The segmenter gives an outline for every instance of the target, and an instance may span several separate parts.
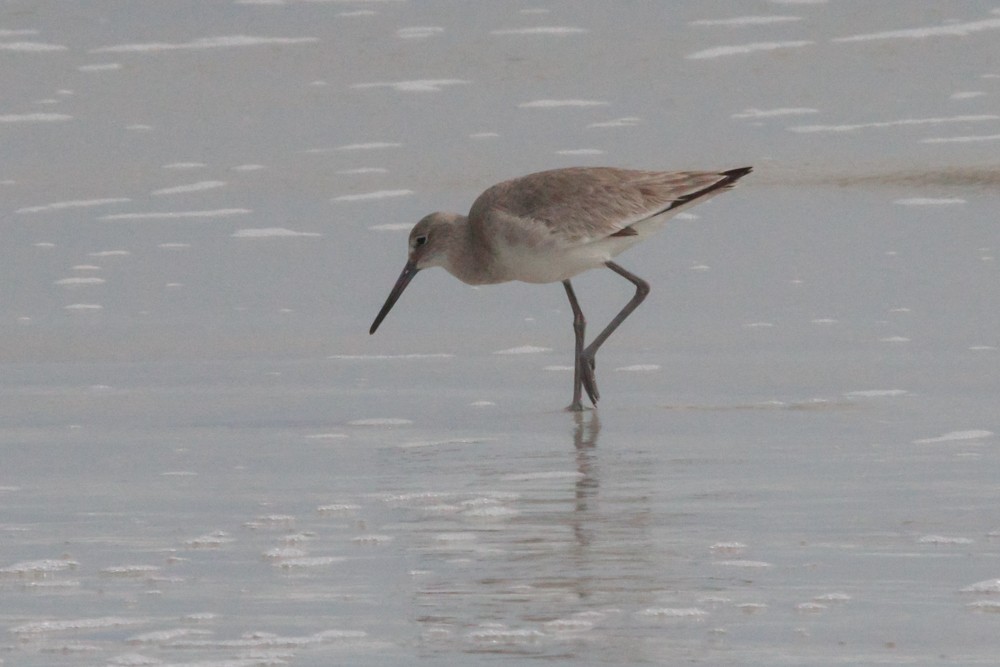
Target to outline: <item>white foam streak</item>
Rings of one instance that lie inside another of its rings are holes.
[[[403,143],[393,142],[368,142],[366,143],[359,143],[344,145],[337,147],[336,150],[341,151],[376,150],[402,147]]]
[[[996,594],[1000,593],[1000,578],[996,579],[993,579],[981,581],[962,588],[960,591],[964,593],[991,594]]]
[[[78,70],[82,72],[93,72],[110,71],[122,69],[123,66],[119,63],[97,63],[93,64],[78,66]]]
[[[636,364],[627,366],[614,368],[615,371],[626,372],[649,372],[661,370],[661,366],[656,364]]]
[[[801,21],[802,17],[797,16],[779,15],[758,15],[754,16],[745,16],[722,19],[704,19],[691,21],[688,25],[697,26],[715,26],[738,27],[775,24]]]
[[[60,122],[72,120],[72,116],[66,114],[52,113],[30,113],[26,114],[6,114],[0,115],[0,123],[42,122]]]
[[[201,640],[185,639],[164,643],[165,647],[175,649],[196,649],[204,651],[215,649],[256,649],[279,648],[289,649],[301,647],[314,646],[339,641],[358,640],[367,637],[367,633],[359,630],[328,630],[305,636],[296,636],[262,635],[248,636],[237,639],[207,639]],[[263,661],[258,658],[253,657],[238,661],[182,663],[190,667],[250,667],[263,664],[280,664],[269,660]],[[174,667],[182,667],[181,663],[177,663]]]
[[[403,426],[413,424],[412,420],[401,418],[394,418],[389,417],[385,418],[366,418],[349,421],[348,424],[354,426]]]
[[[280,227],[269,227],[271,228],[243,229],[234,232],[231,236],[237,238],[262,239],[269,238],[308,237],[319,237],[323,234],[312,232],[302,232]]]
[[[977,21],[936,26],[887,31],[836,38],[831,41],[839,43],[891,39],[919,39],[938,36],[967,36],[977,32],[1000,29],[1000,18],[993,18]]]
[[[749,108],[739,113],[732,114],[730,118],[737,119],[756,119],[777,117],[793,115],[801,115],[817,113],[819,110],[814,108],[792,107],[784,108],[778,108],[765,110],[753,108]]]
[[[357,89],[384,88],[391,88],[398,92],[439,92],[446,86],[462,85],[472,83],[468,80],[450,79],[422,79],[418,80],[414,80],[391,82],[376,82],[353,84],[350,88]]]
[[[97,285],[106,283],[104,279],[96,277],[72,277],[58,280],[53,284],[62,286],[66,286]]]
[[[948,546],[953,545],[964,545],[971,544],[975,541],[969,538],[937,535],[932,534],[922,536],[918,539],[918,543],[923,544],[928,544]]]
[[[741,45],[722,46],[700,51],[685,56],[686,59],[705,59],[736,55],[741,55],[765,51],[793,48],[799,48],[816,43],[808,40],[799,40],[797,41],[773,42],[759,42]]]
[[[287,45],[319,42],[318,38],[312,37],[297,37],[297,38],[233,35],[231,36],[219,36],[203,38],[187,42],[173,43],[158,42],[125,44],[102,47],[91,51],[91,53],[141,53],[180,50],[203,50],[244,46],[275,45]]]
[[[64,45],[52,44],[33,42],[9,42],[5,43],[0,43],[0,51],[29,52],[44,52],[63,51],[69,48]]]
[[[226,182],[209,180],[195,183],[154,190],[150,194],[155,196],[178,194],[202,191],[226,186]]]
[[[586,126],[589,128],[603,128],[626,127],[631,127],[640,123],[641,119],[637,117],[623,117],[612,120],[592,123]]]
[[[223,209],[196,211],[147,212],[139,213],[126,213],[101,216],[99,220],[111,221],[189,219],[229,217],[231,216],[248,214],[252,212],[250,209],[234,208],[232,209]]]
[[[589,30],[577,27],[555,26],[537,26],[533,27],[506,29],[499,29],[491,31],[490,34],[495,35],[565,35],[587,33]]]
[[[974,430],[951,431],[940,436],[913,440],[913,444],[930,444],[950,442],[956,442],[978,440],[989,438],[995,434],[991,431],[974,429]]]
[[[494,354],[506,355],[525,354],[532,354],[550,352],[551,348],[527,345],[501,350],[494,352]]]
[[[168,164],[162,166],[163,169],[180,170],[194,169],[203,168],[207,166],[206,164],[199,162],[177,162]]]
[[[336,360],[363,361],[398,360],[423,359],[432,359],[453,358],[455,355],[448,353],[409,353],[405,354],[386,354],[364,355],[340,354],[330,355],[326,358]]]
[[[959,100],[974,99],[980,97],[986,96],[988,94],[984,91],[960,91],[950,95],[949,99],[955,100]]]
[[[1000,134],[995,134],[991,135],[974,135],[943,137],[933,137],[922,139],[920,143],[934,144],[943,143],[968,143],[992,141],[1000,140]]]
[[[350,175],[373,174],[381,174],[388,173],[388,169],[379,167],[360,167],[362,168],[357,168],[338,170],[335,174],[342,175]]]
[[[141,618],[101,617],[97,618],[90,618],[63,620],[50,620],[29,622],[10,628],[10,632],[17,635],[46,633],[53,632],[84,630],[94,630],[141,625],[149,622],[149,619]]]
[[[795,126],[787,128],[789,131],[801,133],[830,132],[848,132],[863,129],[874,129],[907,126],[933,125],[937,124],[979,122],[1000,120],[1000,116],[994,115],[962,115],[964,116],[921,118],[853,124],[835,125],[817,125]]]
[[[636,613],[636,616],[658,618],[663,619],[674,618],[681,619],[685,618],[699,620],[709,615],[707,611],[697,608],[678,608],[654,607],[645,609]]]
[[[397,37],[404,39],[425,39],[440,34],[444,32],[444,28],[436,26],[413,26],[398,29],[396,32]]]
[[[41,577],[56,572],[75,569],[79,566],[79,562],[68,559],[40,559],[42,560],[26,561],[20,562],[0,568],[0,575],[6,575],[24,577]]]
[[[573,107],[607,106],[609,103],[605,101],[577,99],[564,99],[560,100],[550,99],[542,99],[522,103],[517,106],[520,108],[546,108]]]
[[[899,205],[914,206],[932,206],[949,205],[962,204],[966,203],[966,199],[956,198],[905,198],[896,200],[892,203]]]
[[[343,202],[364,201],[380,199],[403,196],[414,194],[413,190],[403,189],[397,190],[382,190],[365,193],[346,195],[342,195],[334,198],[330,201],[339,202]]]
[[[67,209],[99,206],[117,203],[130,202],[129,198],[101,198],[103,199],[83,200],[74,200],[57,202],[49,204],[26,207],[15,210],[18,214],[43,212]]]

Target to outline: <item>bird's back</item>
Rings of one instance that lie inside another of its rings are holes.
[[[538,172],[497,184],[484,191],[472,205],[469,216],[471,224],[488,224],[500,218],[509,216],[522,220],[524,224],[541,226],[549,233],[569,243],[584,243],[608,237],[643,219],[662,213],[684,197],[705,189],[724,178],[717,172],[660,172],[598,167],[575,167]]]

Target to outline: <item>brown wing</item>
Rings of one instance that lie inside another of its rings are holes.
[[[499,212],[544,226],[549,232],[571,243],[584,243],[614,235],[627,235],[629,226],[643,220],[683,206],[720,189],[730,187],[739,178],[749,172],[749,168],[721,172],[663,172],[581,167],[539,172],[498,184],[488,189],[475,201],[469,214],[470,220],[486,221]]]

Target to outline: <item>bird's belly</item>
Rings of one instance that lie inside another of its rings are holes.
[[[496,249],[496,262],[505,280],[514,280],[531,283],[548,283],[566,280],[584,271],[604,266],[610,260],[635,242],[636,237],[620,237],[569,247],[554,247],[502,246]]]

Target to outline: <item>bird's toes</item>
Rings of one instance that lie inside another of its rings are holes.
[[[585,384],[584,387],[589,398],[592,404],[596,405],[600,397],[596,385],[592,383],[588,384]]]
[[[588,359],[584,358],[582,365],[582,369],[581,378],[583,387],[592,403],[596,404],[600,397],[596,382],[593,359]]]

